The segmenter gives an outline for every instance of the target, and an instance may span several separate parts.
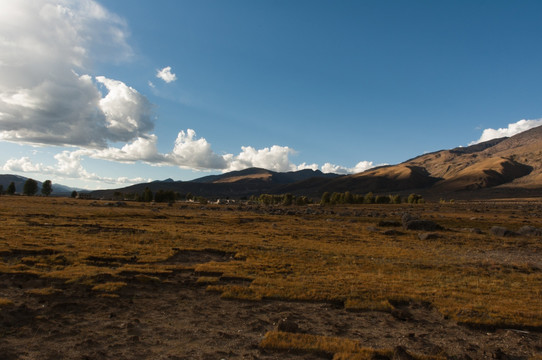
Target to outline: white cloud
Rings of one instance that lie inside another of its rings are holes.
[[[173,149],[171,153],[165,155],[166,162],[169,164],[178,166],[183,168],[198,169],[223,169],[227,167],[227,164],[225,158],[213,152],[211,148],[211,144],[207,142],[205,138],[196,139],[196,132],[189,128],[186,132],[182,131],[179,132]]]
[[[124,141],[132,139],[153,127],[150,118],[150,106],[144,97],[122,83],[102,77],[95,78],[106,86],[108,93],[104,99],[91,76],[77,74],[85,71],[93,62],[127,60],[133,53],[126,41],[128,34],[125,22],[92,0],[46,0],[37,2],[29,0],[2,1],[0,15],[0,139],[26,143],[91,147],[105,147],[108,141]],[[127,111],[126,115],[119,115],[119,111]]]
[[[527,120],[523,119],[515,123],[508,124],[508,128],[502,128],[496,129],[488,128],[483,131],[481,137],[477,140],[470,143],[469,145],[472,145],[487,141],[492,139],[512,136],[538,126],[542,126],[542,119],[531,120]]]
[[[140,137],[131,143],[124,145],[121,149],[112,147],[105,149],[95,151],[89,154],[93,158],[128,163],[133,163],[139,161],[146,162],[152,164],[162,164],[165,160],[164,155],[159,154],[156,146],[157,142],[157,136],[153,134],[145,137]]]
[[[322,172],[326,173],[349,174],[353,174],[362,172],[374,167],[373,162],[367,161],[359,161],[353,168],[349,168],[342,166],[329,163],[325,163],[322,167]]]
[[[11,159],[7,160],[2,169],[5,171],[21,172],[25,172],[38,173],[45,171],[43,164],[33,164],[29,157],[23,157],[18,159]]]
[[[318,170],[319,169],[319,165],[315,163],[311,164],[307,164],[304,162],[301,164],[297,165],[296,170],[301,170],[310,169],[314,171]]]
[[[102,76],[97,76],[96,80],[103,84],[109,91],[107,95],[100,100],[100,107],[105,115],[107,132],[108,138],[114,141],[128,141],[139,135],[144,134],[152,130],[154,125],[151,119],[151,103],[134,89],[126,85],[120,81],[108,79]]]
[[[167,83],[170,83],[176,80],[177,78],[175,74],[171,72],[171,68],[172,67],[168,66],[160,70],[157,70],[156,77],[161,79]]]
[[[240,170],[251,167],[257,167],[280,172],[291,171],[296,170],[296,166],[290,162],[289,155],[295,153],[295,152],[292,148],[275,145],[269,148],[268,147],[258,150],[250,146],[243,146],[240,154],[236,156],[230,154],[225,156],[225,158],[229,163],[228,167],[223,170],[228,171]]]
[[[116,178],[99,176],[94,173],[89,172],[81,165],[82,157],[90,153],[86,150],[78,150],[74,151],[64,151],[55,155],[56,164],[53,166],[47,166],[43,164],[34,164],[28,157],[24,157],[17,159],[9,159],[2,168],[4,171],[28,173],[38,173],[42,175],[51,175],[61,179],[77,179],[85,181],[115,185],[131,184],[151,181],[150,179],[146,179],[139,177],[130,179],[126,177],[120,177]]]

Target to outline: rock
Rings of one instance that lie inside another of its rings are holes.
[[[367,228],[366,229],[371,232],[380,232],[380,229],[376,228],[378,227],[371,226],[367,226]]]
[[[518,234],[504,227],[500,226],[494,226],[490,228],[490,233],[496,236],[505,237],[510,237],[517,236]]]
[[[517,231],[520,233],[520,234],[528,236],[542,236],[542,229],[527,225],[522,227]]]
[[[398,309],[396,308],[391,311],[391,315],[395,318],[402,321],[407,321],[412,319],[413,317],[409,310],[405,309]]]
[[[404,213],[401,218],[401,220],[404,227],[406,224],[407,223],[413,220],[414,220],[418,219],[416,218],[409,213]]]
[[[401,226],[401,223],[397,221],[382,220],[377,223],[378,228],[379,227],[397,227]]]
[[[294,333],[299,332],[299,326],[295,322],[285,318],[286,319],[282,319],[278,322],[277,329],[278,331]]]
[[[483,233],[480,229],[476,228],[462,228],[461,231],[465,232],[469,232],[477,234],[483,234]]]
[[[393,355],[392,360],[410,360],[415,359],[414,357],[407,352],[405,348],[401,346],[396,346],[398,347],[395,347]]]
[[[413,230],[432,231],[443,230],[444,228],[438,224],[432,221],[428,220],[409,220],[411,221],[403,222],[403,228],[407,230]]]
[[[423,241],[428,240],[436,239],[440,238],[440,235],[436,233],[420,233],[419,235],[418,233],[418,238]]]

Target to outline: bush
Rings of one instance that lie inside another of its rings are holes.
[[[389,196],[385,196],[377,195],[375,199],[375,203],[378,204],[386,204],[390,203],[390,198]]]
[[[410,204],[418,204],[425,203],[425,201],[421,195],[412,193],[408,196],[407,201]]]
[[[322,205],[329,204],[331,196],[329,192],[324,192],[322,195],[320,203]]]
[[[390,201],[390,203],[395,204],[400,204],[401,202],[401,197],[398,195],[389,195]]]

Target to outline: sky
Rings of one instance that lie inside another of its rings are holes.
[[[468,145],[498,137],[512,135],[542,124],[542,48],[541,1],[458,0],[448,1],[358,0],[354,1],[284,0],[167,0],[0,0],[0,171],[85,189],[117,188],[141,182],[170,178],[183,181],[250,167],[260,167],[276,171],[293,171],[307,168],[344,174],[360,172],[381,164],[397,164],[424,153]]]

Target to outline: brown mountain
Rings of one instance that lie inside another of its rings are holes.
[[[374,168],[361,173],[345,176],[333,174],[324,174],[319,171],[307,170],[282,173],[256,168],[252,168],[219,175],[213,175],[186,182],[169,180],[135,185],[127,188],[115,190],[127,193],[142,193],[147,186],[153,191],[161,190],[170,190],[208,197],[224,197],[237,198],[264,193],[304,195],[319,198],[324,191],[334,192],[373,193],[401,193],[418,192],[433,199],[450,193],[455,198],[474,198],[504,196],[542,196],[542,125],[509,138],[494,139],[483,143],[425,154],[396,165]],[[92,192],[94,197],[107,197],[113,195],[114,189]]]
[[[317,196],[325,191],[348,191],[360,193],[375,192],[405,192],[416,191],[435,197],[441,194],[464,192],[466,197],[476,197],[480,195],[486,196],[490,190],[494,193],[504,194],[508,192],[514,195],[542,195],[542,127],[538,127],[508,138],[494,139],[483,143],[425,154],[396,165],[376,168],[360,173],[329,180],[309,180],[282,187],[280,191]]]

